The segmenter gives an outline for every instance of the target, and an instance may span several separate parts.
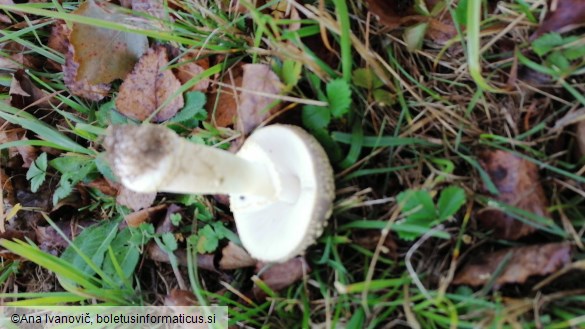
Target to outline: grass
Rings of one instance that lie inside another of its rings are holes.
[[[19,28],[8,26],[1,31],[0,41],[24,45],[26,55],[63,64],[64,56],[45,45],[53,21],[60,20],[145,35],[154,43],[172,44],[182,54],[193,49],[205,49],[205,55],[225,58],[184,84],[177,96],[205,78],[221,76],[236,62],[269,63],[288,85],[278,100],[288,102],[286,109],[325,145],[336,171],[337,195],[333,215],[323,235],[305,256],[311,269],[301,280],[278,292],[259,280],[256,285],[270,297],[259,301],[247,295],[253,283],[249,268],[214,273],[197,268],[199,230],[228,217],[229,211],[211,198],[171,195],[158,196],[157,203],[178,204],[183,212],[182,225],[175,234],[157,234],[152,223],[117,232],[117,223],[131,211],[97,189],[87,189],[91,204],[70,216],[93,220],[59,257],[42,250],[32,241],[0,240],[0,245],[19,258],[3,257],[0,266],[1,303],[17,305],[96,304],[113,305],[159,304],[172,288],[181,287],[194,293],[199,303],[230,306],[230,325],[237,327],[270,328],[324,327],[369,328],[402,327],[425,328],[584,328],[585,287],[575,270],[535,291],[529,290],[534,282],[493,290],[496,274],[485,287],[456,286],[449,284],[460,265],[478,253],[510,245],[566,240],[576,245],[572,262],[582,260],[585,225],[583,158],[575,155],[574,131],[552,129],[557,121],[585,105],[582,58],[572,58],[567,49],[575,51],[583,44],[583,29],[562,36],[559,42],[535,57],[530,33],[544,14],[541,1],[501,1],[493,11],[483,1],[467,1],[466,8],[453,1],[444,2],[452,14],[466,13],[454,22],[459,34],[440,46],[427,37],[422,48],[409,51],[399,31],[387,31],[366,10],[363,0],[307,1],[305,5],[292,1],[287,2],[302,15],[300,19],[276,17],[270,8],[280,2],[273,0],[258,7],[244,0],[245,13],[227,12],[215,1],[166,2],[164,12],[174,18],[173,22],[136,14],[161,29],[149,29],[72,15],[79,2],[0,5],[0,10],[19,24]],[[10,149],[24,146],[43,147],[63,152],[50,158],[43,189],[55,189],[46,196],[56,206],[83,184],[101,177],[115,179],[104,160],[101,139],[108,125],[130,121],[114,110],[111,98],[95,103],[70,94],[59,71],[34,66],[23,73],[57,100],[41,110],[33,105],[23,110],[0,102],[0,118],[28,135],[29,139],[2,143],[2,166],[14,181],[27,171],[9,169]],[[485,148],[507,150],[539,166],[554,218],[544,218],[494,200],[485,190],[498,192],[476,157],[478,151]],[[515,243],[498,240],[475,225],[475,212],[485,205],[495,206],[541,231],[534,239]],[[414,221],[421,208],[399,206],[406,192],[428,200],[441,211],[441,192],[455,186],[465,193],[464,205],[443,218],[423,218],[423,222]],[[170,122],[183,136],[211,145],[227,145],[239,132],[203,123],[194,129]],[[39,209],[20,202],[15,222],[36,212],[65,239],[52,206]],[[171,264],[152,263],[142,251],[151,240],[170,256]],[[518,64],[549,77],[548,85],[531,84],[528,78],[513,76]],[[7,101],[12,70],[0,70],[2,99]],[[379,85],[355,80],[358,69],[377,77]],[[328,111],[328,120],[300,118],[311,111]],[[189,256],[184,268],[172,252],[184,249]],[[217,239],[238,241],[228,220],[225,235]],[[27,286],[41,286],[43,270],[52,288],[26,290]],[[391,104],[381,104],[375,93],[384,91],[391,95]],[[334,104],[340,94],[351,95],[350,104]],[[300,23],[299,30],[288,29],[290,23]]]

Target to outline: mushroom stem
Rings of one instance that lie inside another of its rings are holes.
[[[268,198],[274,197],[276,191],[270,175],[270,170],[264,165],[246,160],[224,150],[202,145],[195,144],[184,139],[178,138],[174,169],[169,173],[168,181],[158,189],[163,192],[168,192],[198,194],[242,194]]]
[[[238,156],[226,151],[208,146],[196,144],[182,138],[168,128],[150,125],[112,127],[105,141],[109,158],[114,170],[125,186],[138,192],[171,192],[175,193],[249,195],[272,200],[276,193],[275,171],[267,166]]]

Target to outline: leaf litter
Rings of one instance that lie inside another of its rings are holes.
[[[146,120],[152,116],[155,122],[160,122],[168,120],[176,114],[184,105],[183,95],[178,92],[181,87],[181,83],[168,67],[169,62],[166,47],[158,46],[148,50],[140,59],[132,71],[125,79],[120,88],[116,101],[116,106],[119,112],[130,118],[142,121]]]
[[[487,173],[499,193],[494,199],[506,204],[548,219],[550,215],[547,209],[548,203],[542,187],[536,165],[509,152],[498,150],[483,151],[479,157],[481,165]],[[531,234],[537,231],[535,227],[518,220],[505,211],[488,207],[478,211],[477,218],[481,226],[489,230],[494,230],[494,237],[510,240],[515,240]]]
[[[564,243],[550,243],[546,244],[525,246],[504,249],[477,257],[461,269],[453,280],[453,284],[460,285],[462,284],[474,286],[481,286],[494,279],[493,276],[498,269],[501,273],[495,279],[493,288],[498,289],[505,284],[520,284],[525,283],[528,278],[532,276],[541,276],[553,273],[559,270],[570,263],[571,257],[571,248],[570,244]]]
[[[137,61],[148,50],[148,41],[145,36],[134,33],[118,31],[79,23],[74,23],[69,34],[69,43],[64,70],[65,82],[73,94],[95,101],[103,99],[108,93],[110,89],[110,83],[117,79],[122,79],[131,71]],[[81,16],[99,19],[112,22],[136,25],[136,19],[132,16],[121,13],[117,7],[104,2],[97,2],[93,0],[88,0],[82,4],[73,13]],[[55,46],[62,50],[62,42],[55,40]]]

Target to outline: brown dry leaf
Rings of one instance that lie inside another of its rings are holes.
[[[118,79],[124,78],[132,69],[137,61],[148,50],[148,41],[146,36],[138,34],[97,27],[85,24],[74,23],[70,35],[69,41],[74,49],[74,61],[79,65],[75,81],[86,81],[92,85],[106,84]],[[125,24],[136,25],[137,18],[120,12],[116,6],[103,2],[97,2],[93,0],[88,0],[82,4],[71,14]]]
[[[20,44],[13,41],[1,44],[0,45],[3,54],[0,58],[0,67],[6,70],[14,70],[26,68],[33,68],[39,64],[39,60],[31,55],[27,54],[27,48]]]
[[[275,291],[281,290],[302,279],[304,275],[309,273],[310,269],[304,257],[296,257],[284,263],[274,265],[260,275],[260,279],[270,288]],[[253,290],[255,297],[262,300],[265,296],[264,292],[256,285],[255,284]],[[259,261],[256,266],[257,271],[263,268],[266,264]]]
[[[168,63],[168,57],[165,47],[156,47],[148,50],[146,54],[142,57],[120,87],[120,91],[116,100],[116,105],[119,112],[131,118],[142,121],[146,119],[150,116],[181,87],[181,83],[174,75],[171,70],[165,69]],[[154,116],[154,121],[161,122],[169,119],[175,115],[179,109],[184,106],[184,101],[182,95],[179,95],[174,98]]]
[[[64,21],[57,21],[53,26],[47,42],[47,46],[56,51],[64,55],[66,54],[68,50],[69,42],[68,37],[69,39],[70,30],[67,25]]]
[[[9,17],[3,14],[0,14],[0,22],[8,24],[12,23]],[[11,0],[0,0],[0,4],[5,5],[14,5],[14,2]],[[2,67],[1,65],[0,67]]]
[[[44,108],[51,108],[51,102],[54,98],[38,87],[33,83],[25,72],[25,70],[20,69],[14,72],[9,93],[11,96],[11,105],[17,108],[22,109],[32,105]]]
[[[426,36],[433,41],[442,44],[454,37],[457,33],[447,7],[432,17],[420,15],[414,10],[414,2],[409,0],[388,1],[384,0],[367,0],[370,12],[375,15],[384,26],[391,30],[395,30],[402,27],[409,27],[421,23],[428,23]],[[425,4],[428,10],[432,11],[434,7],[439,1],[435,0],[425,0]]]
[[[126,206],[135,211],[146,208],[150,207],[153,203],[156,197],[156,193],[138,193],[121,186],[118,191],[118,194],[116,199],[117,203]]]
[[[552,2],[556,3],[556,9],[548,14],[534,34],[531,38],[533,39],[543,34],[551,32],[565,32],[565,31],[584,24],[585,22],[585,1],[581,0],[561,0],[557,1],[549,1],[549,9]]]
[[[145,222],[150,222],[152,216],[160,211],[164,210],[167,206],[166,204],[162,204],[152,207],[136,211],[125,216],[124,218],[126,222],[129,227],[137,227],[141,224]]]
[[[475,257],[471,263],[465,265],[458,273],[453,280],[453,284],[477,286],[483,285],[489,281],[492,275],[510,252],[511,254],[500,276],[496,279],[494,287],[496,290],[504,284],[515,283],[523,284],[529,276],[540,275],[546,275],[554,272],[560,269],[571,261],[571,246],[566,243],[550,243],[548,244],[527,246],[511,248],[497,251],[482,257]]]
[[[164,306],[192,306],[197,305],[197,298],[192,292],[184,290],[176,289],[172,289],[170,294],[166,296],[164,302]]]
[[[148,258],[154,261],[161,262],[170,263],[170,261],[168,253],[160,248],[156,243],[153,242],[148,244],[146,251]],[[217,271],[214,265],[214,254],[202,254],[197,256],[197,268],[215,272]],[[182,266],[188,266],[188,263],[186,251],[184,249],[180,249],[173,252],[177,259],[178,264]]]
[[[18,152],[21,156],[23,161],[22,167],[25,168],[30,168],[31,165],[38,155],[37,149],[33,146],[29,145],[24,145],[20,146],[17,146],[16,148]],[[25,141],[29,139],[25,137],[24,135],[20,140]]]
[[[41,250],[48,251],[52,254],[56,255],[56,250],[64,249],[70,244],[52,227],[45,227],[39,226],[34,228],[37,238],[37,243]]]
[[[495,151],[486,151],[480,154],[480,164],[488,174],[500,193],[495,198],[499,201],[542,217],[550,217],[546,208],[548,203],[539,179],[538,168],[533,163],[518,157],[508,151],[497,150]],[[488,229],[494,230],[494,235],[498,238],[515,240],[537,231],[534,227],[526,224],[499,210],[487,208],[478,212],[477,219],[482,226]]]
[[[264,95],[279,95],[282,90],[282,85],[277,75],[271,70],[270,66],[263,64],[247,64],[243,66],[242,91],[240,95],[240,100],[238,110],[238,128],[242,134],[247,135],[265,120],[271,112],[278,109],[278,101],[273,97],[268,97]]]
[[[391,30],[397,29],[402,26],[402,19],[416,14],[413,7],[413,2],[409,0],[386,1],[384,0],[366,0],[370,12],[378,18],[381,23]]]
[[[258,262],[251,257],[244,249],[230,241],[221,251],[221,258],[219,264],[220,269],[225,270],[231,270],[241,268],[254,266]]]
[[[221,82],[230,86],[231,87],[221,87],[209,93],[208,97],[209,101],[206,104],[206,108],[215,126],[220,127],[227,127],[234,124],[237,115],[239,100],[239,93],[234,89],[242,86],[243,74],[242,64],[237,64],[226,71]]]
[[[119,185],[114,183],[109,182],[107,179],[103,178],[99,178],[87,183],[80,183],[87,187],[94,188],[98,190],[102,193],[109,196],[116,196],[118,193]]]
[[[91,84],[86,80],[76,80],[77,72],[79,64],[74,61],[74,48],[69,44],[67,53],[65,57],[65,64],[63,67],[63,75],[65,84],[73,94],[94,101],[99,101],[108,95],[111,85],[103,83],[99,84]]]
[[[167,21],[171,19],[167,14],[164,7],[164,1],[160,0],[132,0],[131,8],[135,11],[142,12],[162,20]]]
[[[26,97],[31,97],[31,95],[24,90],[21,85],[19,81],[16,77],[13,76],[10,87],[9,91],[9,95],[13,96],[14,95]]]
[[[207,57],[198,60],[194,57],[197,55],[190,53],[179,60],[180,66],[176,70],[176,75],[183,85],[184,84],[207,69],[209,68],[209,58]],[[193,91],[199,91],[206,92],[209,86],[210,82],[210,78],[204,78],[188,90]]]

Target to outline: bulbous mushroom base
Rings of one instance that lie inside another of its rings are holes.
[[[267,167],[276,185],[277,195],[273,198],[265,198],[231,194],[230,203],[240,238],[244,246],[253,258],[267,262],[283,262],[301,253],[321,235],[331,213],[335,192],[333,172],[326,154],[320,144],[309,134],[297,126],[281,125],[272,125],[257,130],[248,138],[237,155],[249,161],[261,163]]]

